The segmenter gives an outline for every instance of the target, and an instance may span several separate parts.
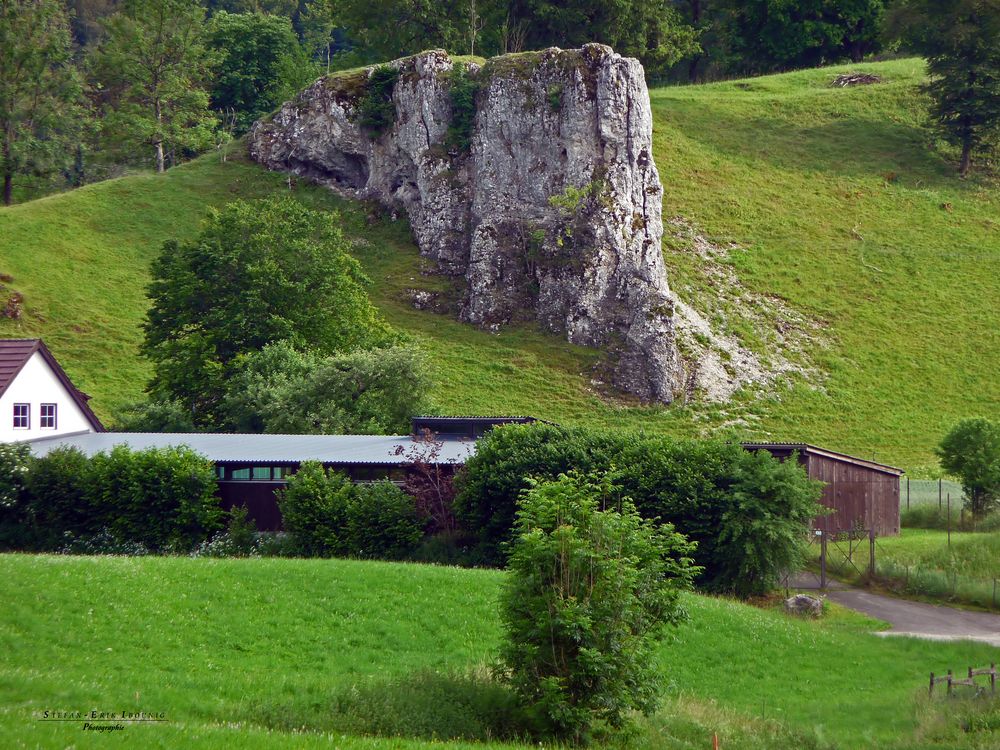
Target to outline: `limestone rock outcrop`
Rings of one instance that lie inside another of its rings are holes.
[[[616,386],[645,400],[669,402],[684,389],[684,367],[675,344],[673,309],[662,256],[662,190],[652,153],[652,116],[641,64],[593,43],[578,50],[553,50],[496,57],[482,64],[453,61],[444,51],[431,51],[375,68],[321,78],[269,118],[255,124],[248,139],[250,156],[271,169],[291,171],[354,198],[373,199],[392,210],[405,210],[421,253],[437,262],[439,271],[464,278],[463,319],[491,329],[516,320],[530,319],[578,344],[600,348],[608,353]]]

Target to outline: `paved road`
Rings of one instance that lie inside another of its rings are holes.
[[[885,636],[911,636],[937,640],[952,640],[965,639],[981,641],[1000,648],[1000,615],[989,613],[969,611],[950,607],[906,600],[873,593],[831,581],[826,593],[829,600],[892,624],[892,630],[876,633]],[[810,574],[803,574],[790,585],[800,584],[805,588],[815,587],[815,577]]]

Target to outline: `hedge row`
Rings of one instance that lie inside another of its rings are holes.
[[[492,431],[477,444],[477,450],[457,479],[456,514],[477,539],[480,557],[498,565],[504,562],[520,495],[527,490],[531,479],[548,480],[573,470],[590,475],[608,473],[621,498],[629,497],[644,517],[669,523],[697,544],[693,560],[704,569],[696,583],[703,589],[747,596],[766,592],[776,585],[781,574],[800,562],[802,545],[811,519],[820,513],[821,484],[809,478],[793,459],[781,463],[765,452],[751,453],[734,443],[711,440],[675,440],[536,424],[510,425]]]
[[[25,445],[0,445],[0,496],[3,500],[0,516],[0,546],[22,549],[59,549],[69,540],[105,535],[120,543],[140,545],[151,551],[189,550],[221,527],[222,512],[215,495],[216,485],[213,464],[187,447],[178,447],[133,451],[121,446],[89,458],[76,448],[59,448],[40,458],[31,457]]]

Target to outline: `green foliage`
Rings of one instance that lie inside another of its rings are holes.
[[[523,49],[541,49],[551,46],[567,48],[579,47],[592,41],[611,45],[617,53],[640,58],[649,77],[658,78],[681,58],[698,50],[697,34],[693,28],[683,22],[673,3],[668,0],[574,0],[556,3],[545,0],[518,0],[508,6],[509,27],[523,34]]]
[[[753,0],[749,2],[731,2],[727,4],[728,16],[725,31],[731,70],[743,73],[782,70],[823,65],[849,58],[859,63],[864,56],[879,49],[885,9],[885,0],[808,0],[792,3],[781,0]]]
[[[303,555],[326,557],[347,555],[350,549],[350,536],[348,528],[349,508],[356,498],[356,488],[347,477],[335,471],[326,471],[319,462],[307,461],[290,478],[285,488],[279,491],[278,503],[282,516],[284,528],[295,537]]]
[[[210,539],[204,542],[194,549],[191,556],[202,557],[246,557],[259,554],[261,550],[255,523],[249,518],[247,507],[240,505],[235,505],[226,514],[228,520],[226,529],[217,533]]]
[[[31,518],[52,544],[68,532],[78,536],[96,532],[100,528],[102,517],[91,505],[91,501],[95,478],[91,469],[91,462],[78,448],[62,447],[53,450],[43,457],[32,459],[27,479]]]
[[[235,115],[236,135],[247,131],[254,121],[275,109],[319,74],[300,45],[289,18],[255,12],[235,14],[221,11],[210,18],[207,34],[207,45],[219,54],[210,89],[211,105],[215,110]]]
[[[896,8],[893,19],[894,32],[909,48],[926,58],[931,79],[925,88],[932,100],[930,114],[938,130],[945,139],[961,147],[960,174],[968,174],[973,154],[995,145],[1000,132],[1000,3],[996,0],[961,0],[946,3],[933,0],[909,0]]]
[[[432,48],[458,49],[462,39],[462,15],[465,9],[461,4],[433,2],[429,0],[342,0],[335,5],[334,15],[339,25],[350,30],[350,35],[359,52],[369,60],[388,60]]]
[[[93,509],[94,526],[106,526],[114,537],[123,541],[138,542],[153,550],[181,549],[188,550],[211,535],[221,524],[221,511],[215,493],[217,486],[213,463],[186,447],[175,447],[132,451],[122,445],[106,453],[99,453],[90,460],[90,504]]]
[[[8,206],[12,201],[14,178],[24,175],[42,176],[57,171],[69,163],[75,138],[79,133],[83,115],[81,79],[72,63],[68,15],[62,2],[55,0],[3,0],[0,4],[0,176],[3,180],[3,203]]]
[[[501,545],[510,538],[515,504],[531,479],[549,479],[573,469],[588,473],[609,471],[624,494],[632,498],[643,517],[669,522],[698,545],[694,560],[704,569],[697,581],[702,588],[745,596],[765,593],[775,586],[781,574],[801,562],[801,544],[812,518],[819,513],[820,484],[809,479],[794,460],[783,463],[765,453],[753,454],[736,444],[718,441],[668,440],[541,425],[512,425],[493,430],[477,444],[477,450],[457,479],[456,511],[467,528],[478,536],[487,559],[498,559]]]
[[[461,152],[468,152],[475,124],[476,108],[476,98],[480,85],[477,79],[470,73],[469,66],[462,62],[456,62],[449,76],[449,97],[451,108],[451,117],[446,136],[446,142],[452,148]]]
[[[155,400],[148,399],[124,404],[115,410],[110,421],[110,429],[122,432],[146,432],[185,433],[197,431],[190,412],[178,400]]]
[[[443,673],[427,669],[403,678],[373,680],[345,691],[335,697],[331,721],[339,732],[367,736],[421,738],[429,740],[460,740],[484,742],[519,739],[525,735],[525,719],[513,691],[482,674]]]
[[[621,435],[582,429],[570,429],[542,424],[528,426],[508,425],[493,430],[477,442],[476,451],[456,477],[457,493],[454,504],[456,514],[463,525],[478,538],[483,559],[497,565],[503,561],[502,545],[509,540],[514,525],[517,499],[529,486],[529,479],[551,479],[572,469],[585,474],[608,470],[621,448]]]
[[[423,536],[423,524],[417,513],[413,498],[388,480],[359,486],[348,507],[347,527],[352,555],[361,558],[392,560],[404,559],[412,552]]]
[[[594,480],[575,474],[535,485],[522,497],[505,587],[501,597],[501,615],[506,631],[500,654],[506,677],[543,734],[579,742],[589,738],[596,725],[622,726],[631,709],[650,714],[657,705],[663,678],[654,655],[666,625],[677,625],[687,615],[679,604],[680,591],[689,587],[695,570],[690,559],[693,546],[669,526],[643,521],[629,500],[617,495],[607,477]]]
[[[218,417],[218,409],[237,358],[283,339],[297,348],[313,348],[322,353],[347,352],[388,343],[391,339],[390,329],[370,302],[364,287],[370,282],[349,253],[335,216],[312,211],[289,199],[232,203],[221,211],[212,211],[196,240],[184,243],[168,240],[152,269],[154,280],[149,288],[152,305],[146,318],[144,351],[157,366],[149,388],[157,399],[177,399],[192,415],[196,425],[213,425]]]
[[[188,0],[124,0],[117,13],[105,22],[105,36],[91,60],[92,81],[101,102],[101,120],[106,139],[120,145],[123,158],[130,161],[136,152],[151,148],[157,171],[164,171],[168,160],[175,164],[186,153],[203,151],[212,144],[218,121],[210,109],[207,88],[215,58],[204,37],[204,8]]]
[[[966,499],[966,507],[977,520],[1000,508],[1000,424],[984,418],[960,420],[942,440],[936,451],[943,469],[961,480]]]
[[[328,356],[298,352],[287,342],[278,342],[239,359],[234,374],[227,382],[225,398],[221,407],[221,422],[226,428],[239,432],[358,434],[394,434],[408,430],[410,417],[420,411],[428,388],[427,370],[422,356],[410,347],[400,346]]]
[[[0,443],[0,550],[22,548],[28,543],[30,535],[30,517],[26,487],[31,464],[30,450],[27,445],[15,443]]]
[[[365,86],[364,92],[357,102],[357,123],[376,137],[391,128],[396,118],[396,110],[392,95],[400,73],[397,69],[388,65],[381,65],[372,69]]]

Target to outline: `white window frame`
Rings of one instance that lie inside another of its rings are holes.
[[[39,429],[57,429],[57,416],[58,412],[56,403],[42,403],[40,406],[40,416]],[[51,415],[46,415],[45,413],[46,407],[51,407]],[[46,424],[46,420],[51,420],[51,424]]]
[[[12,420],[13,429],[22,430],[20,429],[30,430],[30,403],[15,403],[13,406],[13,422]],[[24,414],[18,414],[20,406],[24,408]],[[23,419],[25,423],[19,426],[18,421]]]

